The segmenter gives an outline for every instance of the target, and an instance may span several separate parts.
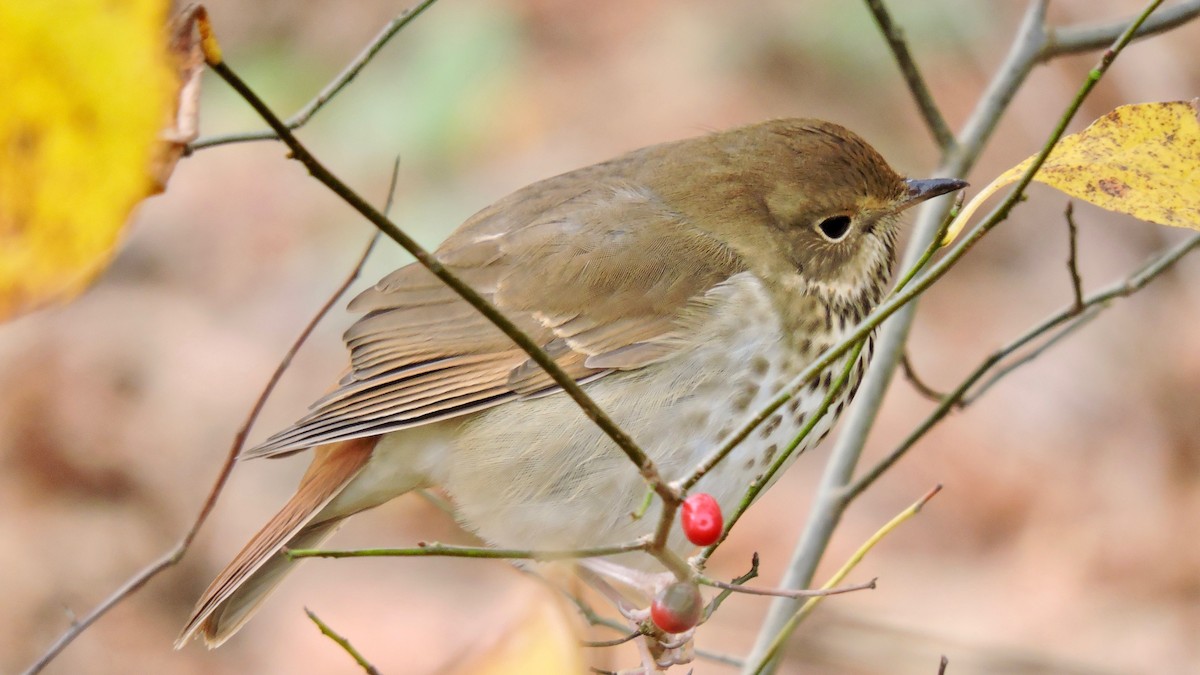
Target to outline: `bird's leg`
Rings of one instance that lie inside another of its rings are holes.
[[[682,633],[664,635],[672,640],[659,639],[655,644],[655,664],[662,669],[666,669],[673,665],[681,665],[689,663],[694,660],[694,646],[693,639],[695,627]]]
[[[633,604],[618,590],[609,583],[600,572],[594,570],[588,563],[603,562],[598,560],[586,560],[579,566],[577,571],[581,579],[607,599],[636,628],[649,617],[648,609],[640,608]]]
[[[638,592],[648,599],[652,599],[658,591],[675,580],[674,574],[670,572],[651,573],[621,565],[602,558],[591,558],[580,561],[581,567],[601,577],[615,581]]]

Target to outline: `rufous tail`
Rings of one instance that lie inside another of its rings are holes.
[[[355,478],[369,460],[378,437],[371,437],[346,441],[317,448],[314,459],[293,497],[246,545],[226,568],[217,576],[198,601],[188,622],[175,643],[177,650],[198,632],[209,648],[216,648],[239,630],[269,594],[298,563],[287,558],[282,549],[316,548],[335,532],[348,513],[322,514],[322,510]]]

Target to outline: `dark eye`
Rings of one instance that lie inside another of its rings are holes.
[[[851,220],[849,216],[843,215],[838,215],[827,218],[821,221],[817,226],[821,233],[830,240],[837,241],[844,237],[850,228]]]

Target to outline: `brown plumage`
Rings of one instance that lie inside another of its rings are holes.
[[[889,277],[895,249],[895,214],[913,203],[963,186],[959,181],[904,181],[861,139],[837,125],[811,120],[778,120],[640,150],[528,186],[474,215],[437,249],[437,259],[486,297],[548,351],[641,444],[669,478],[685,472],[733,427],[878,302]],[[636,470],[511,341],[425,269],[413,263],[392,273],[351,302],[350,309],[366,313],[345,334],[352,370],[309,414],[247,453],[247,457],[280,456],[328,443],[339,444],[319,451],[297,494],[218,578],[202,598],[180,641],[197,631],[215,645],[237,630],[286,569],[279,548],[322,541],[341,518],[422,485],[442,484],[454,495],[463,523],[494,543],[525,548],[564,548],[627,541],[653,525],[653,515],[633,524],[625,516],[645,492]],[[758,441],[748,442],[699,485],[729,509],[761,466],[760,455],[783,446],[796,426],[776,422]],[[817,397],[794,408],[796,417],[812,413]],[[829,430],[834,415],[826,415],[813,438]]]

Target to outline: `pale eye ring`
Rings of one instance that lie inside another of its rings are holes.
[[[846,215],[838,215],[824,218],[815,225],[818,232],[827,239],[834,242],[839,241],[845,237],[849,231],[852,222],[850,217]]]

